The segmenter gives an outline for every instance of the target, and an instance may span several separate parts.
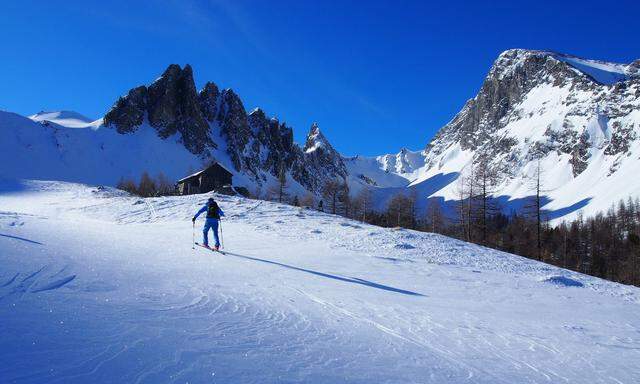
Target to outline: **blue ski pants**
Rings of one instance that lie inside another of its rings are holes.
[[[214,237],[215,242],[215,246],[218,247],[220,246],[218,231],[219,223],[217,219],[211,218],[207,218],[204,225],[203,232],[203,244],[207,246],[208,246],[208,233],[210,229],[212,229]]]

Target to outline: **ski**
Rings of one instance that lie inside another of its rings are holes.
[[[225,255],[225,252],[221,250],[217,250],[217,251],[215,249],[208,247],[205,246],[197,242],[194,243],[194,244],[202,248],[209,250],[213,252],[217,252],[224,255]]]

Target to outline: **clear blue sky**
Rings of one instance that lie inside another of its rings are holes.
[[[445,1],[436,6],[423,1],[228,1],[27,1],[4,1],[0,13],[0,108],[27,115],[42,110],[71,109],[95,118],[102,116],[119,96],[134,86],[152,82],[170,63],[192,64],[198,88],[209,79],[224,88],[234,88],[249,110],[259,106],[293,126],[297,142],[302,142],[312,122],[316,120],[337,149],[347,155],[357,154],[372,155],[398,151],[402,147],[421,150],[440,127],[450,120],[467,99],[474,96],[495,57],[507,48],[549,49],[590,58],[626,62],[640,58],[639,1],[585,1],[467,2]]]

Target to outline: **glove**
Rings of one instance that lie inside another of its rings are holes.
[[[193,224],[194,222],[195,224],[196,219],[194,216],[192,219]]]

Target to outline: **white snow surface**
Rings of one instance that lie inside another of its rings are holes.
[[[564,61],[580,71],[590,76],[599,83],[610,85],[629,79],[628,67],[627,65],[580,58],[566,55],[553,55],[557,60]]]
[[[0,191],[0,383],[210,383],[336,383],[636,383],[640,381],[640,290],[433,234],[373,227],[340,217],[289,206],[225,196],[215,196],[227,215],[223,222],[225,255],[193,247],[191,217],[209,195],[140,199],[112,189],[59,182],[1,180]]]
[[[154,128],[145,121],[134,133],[120,134],[114,129],[104,126],[101,119],[92,122],[86,118],[85,124],[71,122],[80,119],[80,114],[70,111],[41,113],[28,118],[12,112],[0,111],[0,178],[23,178],[47,180],[58,180],[115,186],[122,177],[138,180],[144,171],[155,177],[161,172],[172,181],[176,181],[204,168],[208,161],[186,150],[179,133],[162,140]],[[244,186],[253,191],[256,186],[255,181],[245,174],[236,171],[226,150],[226,142],[221,136],[220,128],[215,124],[211,124],[211,135],[219,148],[211,150],[211,158],[233,173],[234,186]],[[303,195],[304,188],[289,177],[289,192]],[[272,175],[263,173],[264,179],[263,191],[278,183]]]
[[[48,121],[63,126],[71,128],[85,128],[92,125],[94,120],[73,111],[52,111],[50,112],[44,111],[39,112],[39,113],[29,116],[30,119],[36,122]]]

